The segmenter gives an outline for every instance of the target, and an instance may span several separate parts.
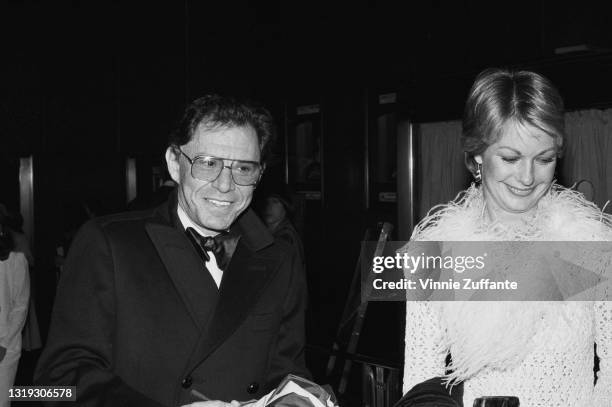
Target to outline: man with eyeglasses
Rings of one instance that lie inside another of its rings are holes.
[[[165,205],[151,211],[116,215],[91,221],[82,228],[70,251],[58,292],[48,342],[37,367],[36,382],[41,385],[72,385],[77,387],[77,404],[87,406],[180,406],[185,405],[217,407],[238,404],[229,400],[257,399],[273,388],[289,373],[309,377],[303,358],[304,339],[305,277],[296,253],[290,246],[274,239],[249,207],[253,193],[264,171],[273,136],[273,120],[267,109],[229,98],[212,95],[195,100],[187,109],[176,131],[172,134],[165,156],[169,173],[178,186]]]

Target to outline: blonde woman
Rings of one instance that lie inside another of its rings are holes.
[[[518,396],[521,406],[572,407],[612,406],[612,302],[592,302],[556,303],[498,302],[407,302],[407,312],[404,393],[418,383],[433,377],[444,377],[449,381],[464,384],[464,406],[472,406],[474,399],[483,396]],[[415,229],[412,239],[438,241],[539,241],[551,240],[584,241],[612,240],[612,219],[578,193],[554,184],[555,167],[562,152],[565,135],[563,103],[558,92],[547,79],[533,72],[493,69],[481,72],[473,85],[465,108],[462,139],[467,166],[477,181],[455,201],[443,206],[423,220]],[[596,384],[594,374],[594,344],[600,361]],[[448,367],[445,363],[448,353],[453,361]]]

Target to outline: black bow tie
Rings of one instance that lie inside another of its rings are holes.
[[[225,270],[230,261],[238,241],[239,237],[226,232],[227,233],[221,233],[213,237],[209,236],[201,236],[194,228],[188,227],[186,231],[187,236],[194,245],[201,257],[206,261],[210,261],[210,256],[208,252],[212,252],[217,260],[217,264],[221,270]]]

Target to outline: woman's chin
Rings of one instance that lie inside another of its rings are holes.
[[[537,200],[533,202],[517,202],[511,203],[505,207],[506,211],[510,213],[520,215],[518,214],[523,214],[527,215],[533,212],[537,206]]]

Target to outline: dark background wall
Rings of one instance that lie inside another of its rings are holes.
[[[275,1],[261,2],[242,0],[215,2],[185,0],[181,2],[131,3],[75,0],[54,2],[30,1],[10,1],[2,3],[2,81],[2,135],[9,151],[87,151],[93,139],[101,141],[95,149],[113,152],[159,151],[164,146],[166,134],[185,102],[205,92],[218,91],[256,96],[281,113],[283,102],[309,94],[339,96],[348,89],[414,87],[413,103],[422,112],[437,111],[439,116],[456,116],[464,97],[464,86],[447,87],[450,82],[471,82],[474,73],[487,66],[509,65],[534,68],[547,72],[562,89],[570,107],[611,102],[605,74],[610,69],[611,21],[604,2],[515,1],[510,4],[473,0],[456,2],[422,1],[400,5],[383,1],[357,1],[344,6],[317,2],[296,3]],[[556,56],[555,49],[584,44],[592,51]]]
[[[329,347],[351,280],[364,230],[380,220],[394,220],[397,210],[393,204],[373,205],[366,192],[372,188],[366,145],[377,139],[372,130],[377,94],[395,92],[398,100],[389,110],[400,112],[418,122],[459,119],[467,91],[477,72],[488,66],[505,66],[535,69],[550,77],[562,91],[569,109],[612,106],[612,43],[611,16],[604,1],[561,2],[550,0],[500,2],[479,0],[390,2],[361,0],[339,4],[321,1],[297,2],[269,0],[127,2],[111,1],[4,1],[0,7],[0,152],[2,189],[0,200],[15,208],[18,202],[18,158],[33,155],[35,166],[35,244],[42,325],[45,330],[53,294],[55,245],[84,207],[99,215],[124,209],[126,201],[125,158],[137,157],[140,173],[150,177],[152,166],[160,166],[167,136],[185,103],[204,93],[217,92],[250,96],[264,102],[275,113],[281,134],[276,167],[271,168],[261,189],[268,191],[285,189],[284,137],[291,124],[288,113],[300,105],[318,103],[321,110],[323,184],[321,201],[310,201],[310,229],[305,239],[311,296],[311,325],[321,330],[309,333],[310,342]],[[558,55],[558,48],[585,45],[582,51]],[[401,343],[396,338],[391,349],[401,353]]]

